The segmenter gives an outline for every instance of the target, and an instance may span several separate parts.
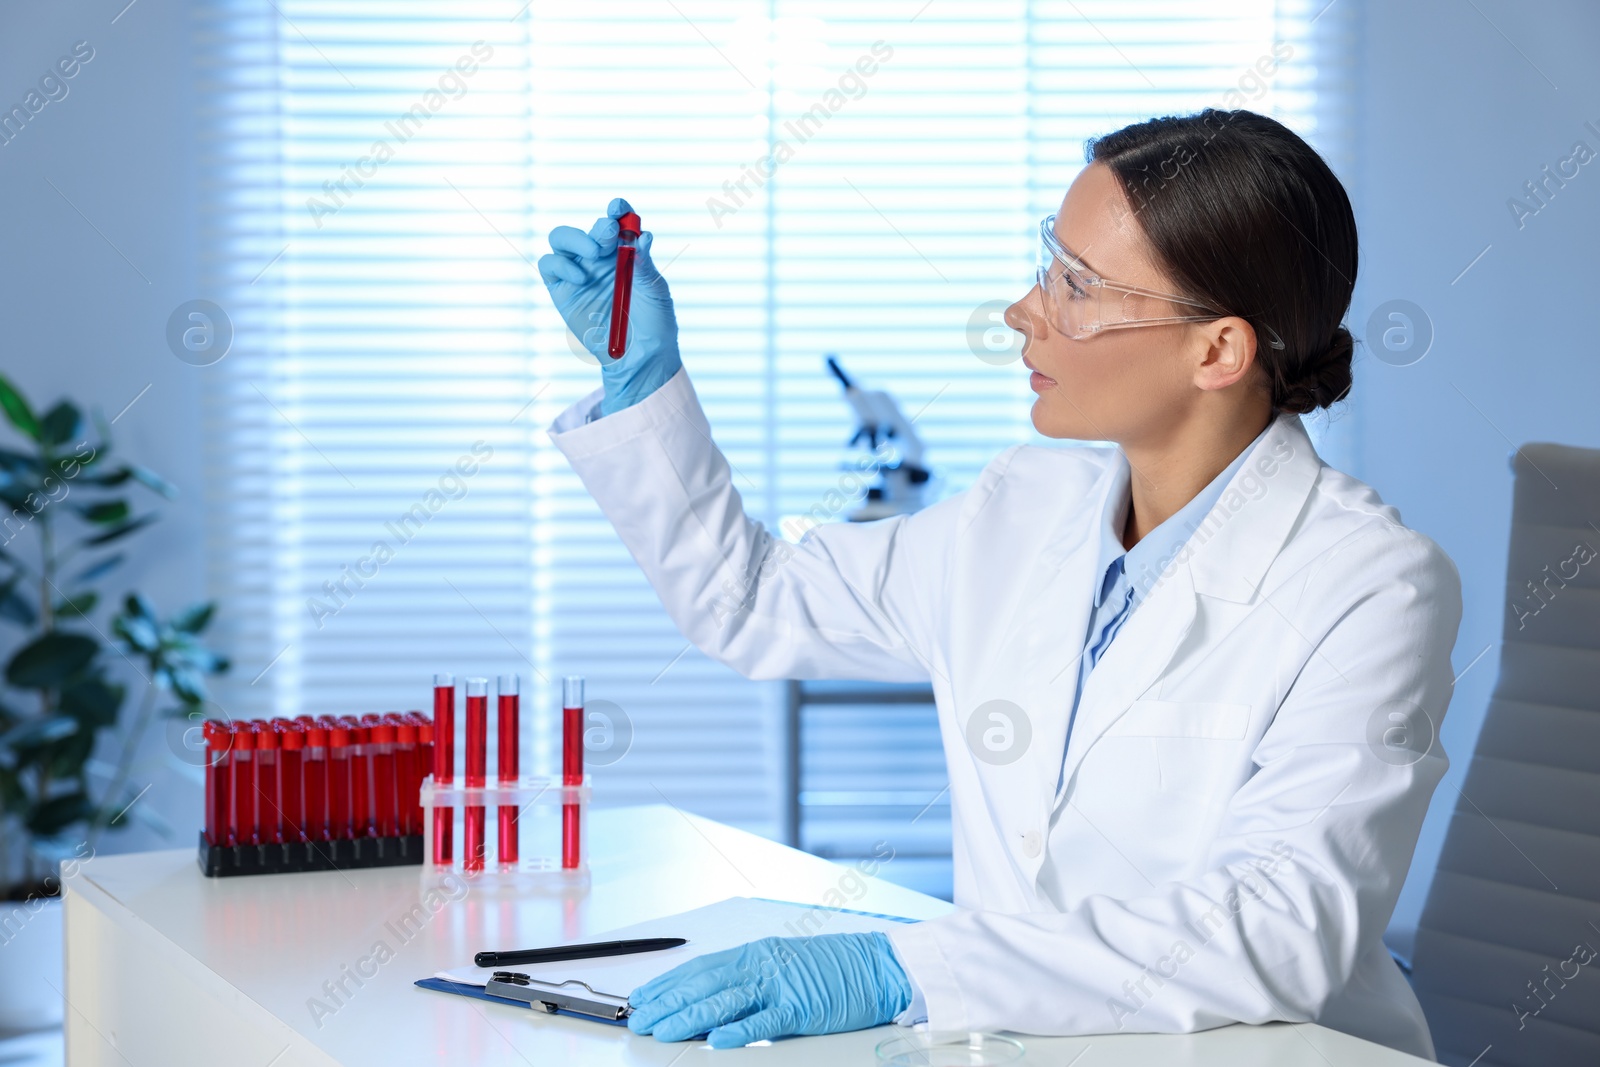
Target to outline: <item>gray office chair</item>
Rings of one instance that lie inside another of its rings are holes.
[[[1412,980],[1431,1027],[1440,1061],[1453,1067],[1593,1067],[1600,1062],[1600,451],[1532,443],[1513,456],[1515,491],[1506,588],[1508,601],[1498,679],[1417,931]]]

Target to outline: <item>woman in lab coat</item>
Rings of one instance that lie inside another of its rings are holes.
[[[628,352],[616,361],[604,354],[621,200],[587,232],[558,227],[539,266],[558,309],[601,361],[604,387],[559,415],[550,431],[686,635],[706,654],[755,679],[932,680],[949,772],[957,913],[883,933],[772,939],[698,959],[633,992],[631,1027],[673,1041],[709,1032],[713,1046],[927,1019],[931,1029],[1073,1034],[1194,1031],[1236,1022],[1311,1021],[1432,1059],[1432,1042],[1415,996],[1381,941],[1446,759],[1435,739],[1453,687],[1450,657],[1462,606],[1453,562],[1365,485],[1321,462],[1297,416],[1340,400],[1351,387],[1352,335],[1342,326],[1357,272],[1357,235],[1347,195],[1321,157],[1281,123],[1248,111],[1210,111],[1143,122],[1089,142],[1088,162],[1041,230],[1038,283],[1005,317],[1024,337],[1036,429],[1051,438],[1116,442],[1119,448],[1010,446],[966,490],[916,513],[860,524],[823,524],[793,547],[747,516],[678,353],[671,300],[642,235]]]

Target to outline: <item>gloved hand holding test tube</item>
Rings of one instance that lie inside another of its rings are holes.
[[[587,233],[570,226],[558,226],[549,234],[552,252],[539,259],[539,272],[568,328],[599,363],[605,392],[600,413],[611,414],[641,401],[673,377],[682,366],[677,343],[677,326],[670,290],[651,258],[653,235],[650,231],[625,229],[623,222],[639,227],[639,217],[625,199],[612,199],[605,217],[597,220]]]

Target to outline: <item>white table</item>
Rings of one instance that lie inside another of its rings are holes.
[[[192,850],[95,858],[66,883],[66,1035],[69,1065],[139,1067],[288,1067],[301,1064],[468,1064],[488,1067],[562,1064],[697,1065],[713,1054],[718,1064],[874,1064],[874,1049],[894,1028],[782,1041],[770,1046],[713,1053],[700,1043],[670,1045],[631,1035],[626,1029],[420,989],[413,981],[467,961],[481,947],[550,944],[743,894],[814,903],[840,887],[844,868],[758,837],[663,806],[592,811],[593,887],[579,899],[495,899],[470,891],[402,939],[392,925],[422,897],[419,868],[207,879],[199,873]],[[1226,1028],[1185,1036],[1127,1035],[1022,1039],[1027,1063],[1092,1067],[1139,1064],[1286,1067],[1402,1067],[1426,1062],[1313,1024]],[[872,879],[854,908],[928,919],[951,910],[943,901]],[[333,1013],[317,1018],[311,999],[334,1005],[323,985],[343,979],[347,991]],[[357,986],[345,969],[377,972]]]

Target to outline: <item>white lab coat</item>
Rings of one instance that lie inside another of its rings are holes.
[[[956,913],[895,932],[892,943],[924,997],[930,1028],[1068,1035],[1124,1031],[1187,1032],[1236,1022],[1311,1021],[1432,1059],[1432,1043],[1417,1000],[1380,940],[1405,877],[1429,798],[1448,764],[1435,738],[1453,686],[1450,659],[1462,608],[1454,563],[1363,484],[1321,463],[1297,417],[1276,418],[1200,530],[1145,596],[1087,680],[1062,769],[1067,723],[1090,606],[1103,508],[1126,489],[1129,465],[1116,448],[1011,446],[989,463],[971,488],[906,517],[822,526],[792,547],[748,517],[685,371],[639,404],[586,424],[599,390],[559,415],[549,432],[617,530],[681,631],[709,656],[754,679],[932,680],[950,779]]]

